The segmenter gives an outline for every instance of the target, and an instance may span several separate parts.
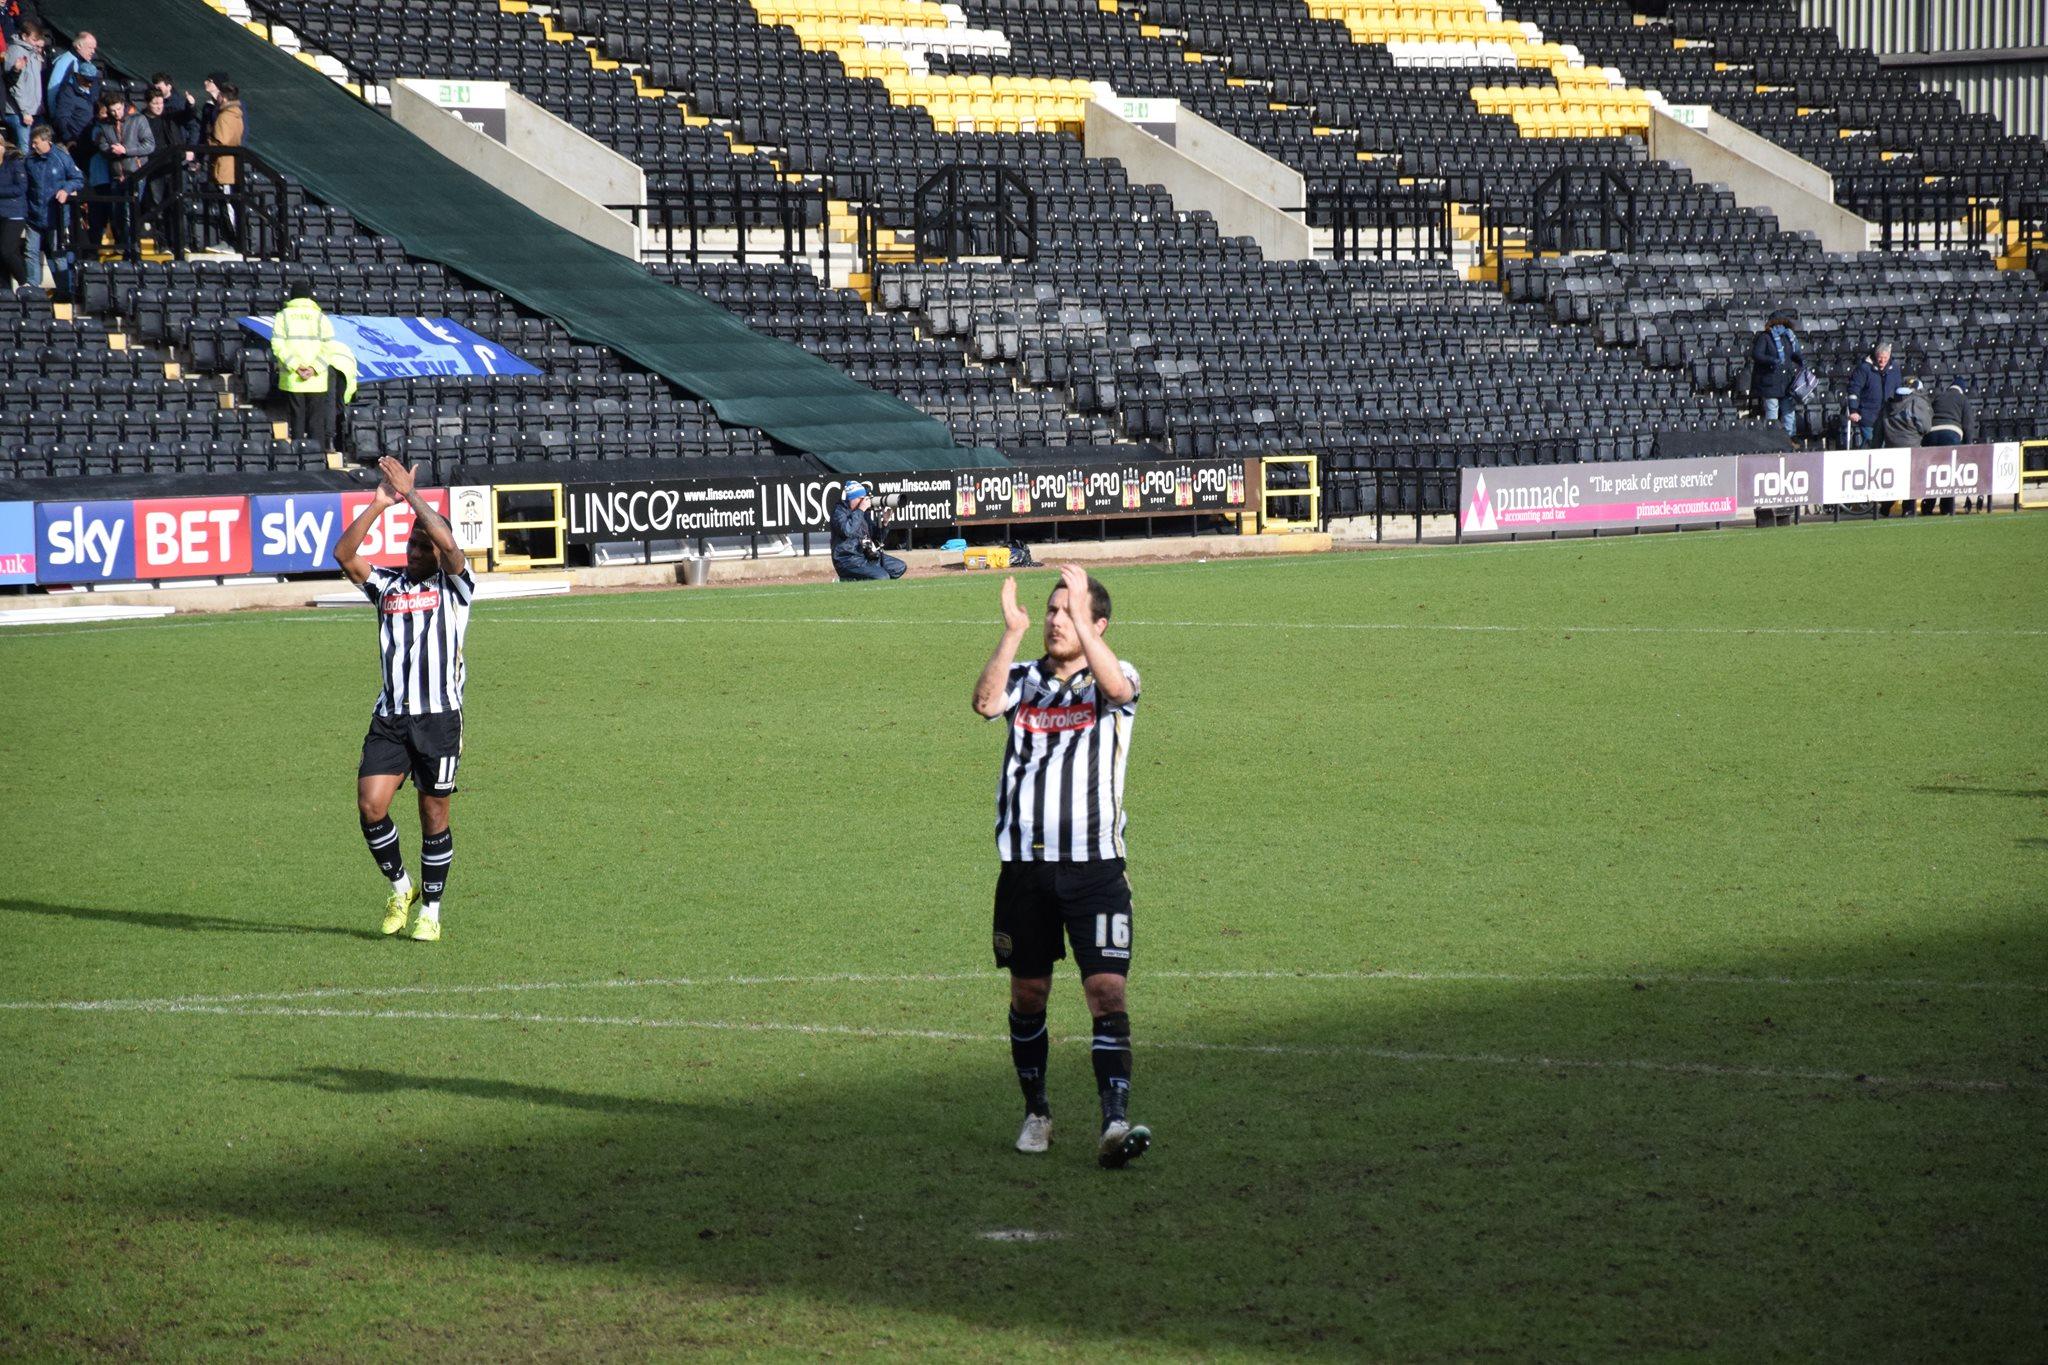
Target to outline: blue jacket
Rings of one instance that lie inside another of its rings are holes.
[[[845,559],[858,563],[866,561],[860,545],[863,540],[875,540],[878,544],[881,538],[877,526],[869,513],[851,507],[842,501],[831,509],[829,516],[832,536],[831,550],[834,560]]]
[[[49,226],[55,193],[65,191],[74,196],[82,192],[85,186],[84,177],[69,152],[63,146],[53,146],[48,155],[38,156],[32,152],[25,160],[29,185],[28,223],[39,229]]]
[[[1874,424],[1880,420],[1885,403],[1897,393],[1903,382],[1902,368],[1895,358],[1881,370],[1874,364],[1874,357],[1867,356],[1858,363],[1850,378],[1846,411],[1859,414],[1864,425]]]
[[[47,80],[47,94],[52,97],[74,72],[82,73],[90,78],[96,98],[101,75],[96,63],[80,60],[75,50],[68,49],[49,61]]]
[[[78,80],[69,80],[54,88],[45,106],[45,116],[55,132],[58,141],[67,145],[77,142],[93,125],[97,118],[97,98],[98,84],[97,79],[83,86]]]
[[[1789,394],[1792,381],[1802,364],[1803,356],[1796,334],[1788,327],[1781,324],[1757,334],[1752,349],[1753,370],[1751,396],[1756,399],[1783,399]]]
[[[27,220],[30,184],[25,159],[17,155],[9,155],[0,166],[0,220]]]

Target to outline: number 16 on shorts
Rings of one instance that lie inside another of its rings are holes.
[[[1099,949],[1110,948],[1129,949],[1131,942],[1130,914],[1121,912],[1116,914],[1098,913],[1095,917],[1095,947]]]

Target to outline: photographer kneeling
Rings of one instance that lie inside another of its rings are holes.
[[[886,517],[872,509],[873,499],[866,485],[851,480],[844,488],[841,501],[830,513],[832,532],[832,561],[840,581],[891,579],[903,577],[907,567],[903,561],[887,554],[881,548]]]

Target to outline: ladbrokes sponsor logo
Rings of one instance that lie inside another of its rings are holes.
[[[440,594],[437,586],[421,586],[391,591],[382,600],[382,610],[384,614],[407,614],[436,610],[440,604]]]
[[[1909,495],[1912,450],[1907,449],[1875,449],[1855,452],[1828,452],[1825,458],[1825,501],[1831,503],[1862,503],[1893,500]]]
[[[1019,723],[1026,731],[1034,733],[1062,733],[1091,728],[1096,722],[1095,708],[1091,704],[1078,703],[1062,706],[1041,707],[1028,705],[1020,710]]]

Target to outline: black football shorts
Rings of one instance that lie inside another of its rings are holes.
[[[1033,978],[1050,975],[1054,963],[1066,956],[1066,938],[1072,941],[1075,959],[1083,977],[1101,974],[1128,975],[1132,944],[1132,895],[1123,859],[1080,862],[1004,862],[995,892],[993,946],[997,966],[1017,976]]]
[[[463,741],[462,713],[456,711],[414,716],[373,716],[363,747],[358,777],[385,775],[410,776],[421,793],[442,798],[456,793],[456,779]]]

